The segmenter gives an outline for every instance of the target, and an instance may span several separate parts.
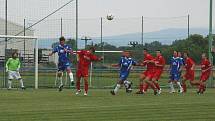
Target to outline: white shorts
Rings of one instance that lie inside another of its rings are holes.
[[[18,79],[16,80],[21,79],[21,76],[19,72],[17,71],[8,71],[8,79],[12,80],[13,79]]]

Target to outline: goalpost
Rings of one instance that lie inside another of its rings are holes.
[[[19,52],[25,48],[25,45],[21,42],[27,43],[26,47],[27,47],[30,52],[30,50],[32,51],[31,55],[33,55],[34,61],[33,59],[34,63],[34,88],[37,89],[38,89],[38,55],[39,57],[38,52],[38,41],[37,37],[33,36],[22,36],[6,35],[0,35],[0,42],[3,43],[2,42],[6,44],[1,44],[1,46],[1,47],[4,52],[5,53],[0,53],[3,55],[4,59],[4,66],[3,66],[5,70],[5,63],[7,60],[6,61],[6,56],[8,56],[8,54],[6,50],[8,49],[13,50],[18,50]],[[22,44],[24,47],[23,49]]]

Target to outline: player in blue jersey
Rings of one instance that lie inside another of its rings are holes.
[[[121,86],[121,85],[125,84],[124,85],[126,89],[126,93],[127,91],[128,93],[132,91],[131,87],[132,83],[133,82],[128,81],[127,79],[129,75],[130,71],[131,70],[133,66],[137,65],[136,61],[133,60],[130,56],[130,52],[128,51],[124,51],[122,54],[122,58],[121,56],[120,60],[118,64],[113,64],[112,66],[116,67],[120,67],[120,73],[119,80],[117,82],[115,89],[111,91],[111,94],[114,95],[117,93]]]
[[[180,75],[182,63],[181,59],[178,57],[178,55],[177,51],[174,51],[173,56],[170,61],[170,79],[169,83],[170,89],[170,93],[174,93],[175,91],[173,84],[174,83],[176,83],[177,84],[179,88],[179,92],[182,93],[183,91],[183,89],[179,80],[180,80]]]
[[[178,56],[180,63],[180,74],[179,72],[180,76],[179,74],[180,78],[182,75],[182,69],[185,64],[184,58],[182,57],[182,53],[180,52],[178,52]]]
[[[70,78],[71,84],[74,85],[73,73],[72,72],[70,67],[71,65],[71,60],[69,56],[73,53],[72,50],[73,49],[69,46],[65,44],[65,39],[64,37],[60,37],[59,39],[59,43],[60,43],[58,46],[54,47],[52,53],[48,54],[51,56],[55,53],[58,53],[58,75],[57,73],[58,77],[57,75],[58,80],[60,80],[59,91],[62,91],[63,85],[62,79],[63,75],[63,72],[66,71],[67,71],[68,74]]]

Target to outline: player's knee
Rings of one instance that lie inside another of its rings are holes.
[[[58,72],[57,75],[58,77],[62,77],[63,76],[63,72]]]

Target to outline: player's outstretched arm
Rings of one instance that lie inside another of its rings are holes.
[[[111,64],[112,67],[119,67],[119,64]]]

